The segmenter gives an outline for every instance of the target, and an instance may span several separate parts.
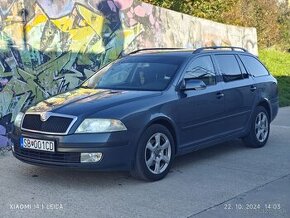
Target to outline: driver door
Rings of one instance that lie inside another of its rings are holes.
[[[178,125],[180,129],[180,148],[183,149],[190,148],[201,143],[212,140],[222,134],[223,132],[225,104],[224,100],[222,87],[213,64],[211,55],[204,55],[196,58],[189,63],[184,72],[183,79],[191,79],[202,80],[208,86],[204,89],[196,90],[189,90],[181,92],[180,93],[179,105],[177,109]]]

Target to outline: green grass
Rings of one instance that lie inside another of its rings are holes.
[[[277,78],[278,82],[279,91],[280,105],[281,107],[286,106],[290,106],[290,53],[283,52],[272,49],[266,49],[264,50],[260,50],[259,53],[259,57],[261,61],[265,64],[275,78]]]

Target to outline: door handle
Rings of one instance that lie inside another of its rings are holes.
[[[251,86],[250,90],[253,92],[257,90],[257,87],[255,86]]]
[[[224,97],[225,96],[224,93],[220,92],[218,92],[216,96],[219,100],[220,99]]]

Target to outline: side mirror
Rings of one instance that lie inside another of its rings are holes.
[[[206,85],[202,80],[192,79],[183,79],[180,86],[180,90],[182,91],[197,90],[201,90],[206,89],[207,86]]]

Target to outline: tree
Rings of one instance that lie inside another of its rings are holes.
[[[278,22],[279,14],[279,10],[278,5],[276,0],[254,0],[256,1],[248,0],[239,0],[230,11],[223,14],[223,18],[225,22],[233,24],[238,25],[257,28],[259,46],[263,48],[264,47],[271,47],[279,42],[279,26]]]
[[[287,4],[288,3],[281,3],[279,9],[279,19],[278,19],[280,34],[280,45],[283,50],[288,50],[286,51],[290,52],[290,9]]]
[[[191,15],[207,19],[209,19],[222,22],[221,14],[228,11],[232,8],[236,1],[237,0],[185,0],[181,1],[177,0],[144,0],[144,2],[150,3],[160,7],[164,7],[173,10]]]

